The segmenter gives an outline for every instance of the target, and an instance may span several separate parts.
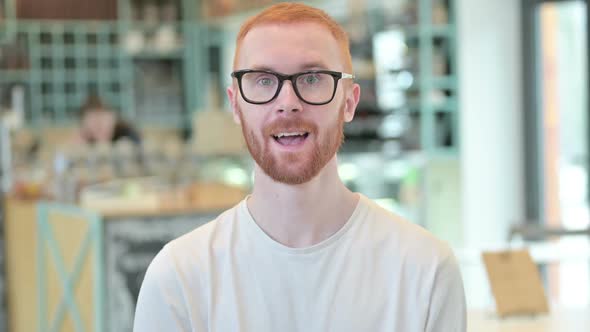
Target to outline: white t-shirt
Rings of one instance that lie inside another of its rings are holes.
[[[133,331],[140,332],[186,331],[237,332],[291,332],[349,332],[407,332],[422,331],[461,332],[466,331],[464,291],[458,265],[449,247],[418,226],[408,222],[380,207],[361,194],[359,202],[348,222],[336,234],[316,245],[305,248],[289,248],[273,240],[255,222],[249,212],[245,200],[216,219],[167,244],[154,259],[147,270],[138,299]]]

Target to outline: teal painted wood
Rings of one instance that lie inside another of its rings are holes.
[[[124,89],[124,100],[122,103],[122,112],[126,119],[132,121],[136,120],[136,113],[133,95],[133,84],[134,80],[133,73],[133,61],[121,47],[118,54],[119,62],[119,83],[123,91]],[[124,37],[127,32],[131,31],[131,18],[132,16],[131,3],[128,1],[119,0],[117,3],[118,7],[118,12],[119,18],[117,22],[117,28],[119,43],[122,43]]]
[[[91,225],[91,229],[94,236],[93,246],[94,252],[94,308],[95,312],[94,327],[94,332],[102,332],[106,331],[106,285],[105,274],[104,239],[104,229],[102,220],[97,214],[92,214],[89,219]]]
[[[76,331],[85,331],[84,326],[79,309],[76,303],[75,296],[75,287],[86,255],[89,247],[90,235],[90,231],[86,234],[82,243],[82,247],[76,256],[74,267],[71,272],[68,272],[63,261],[62,255],[59,251],[58,243],[55,239],[50,225],[47,222],[40,225],[39,229],[44,235],[45,245],[49,250],[54,263],[62,286],[63,294],[57,307],[57,311],[50,324],[48,331],[57,332],[61,330],[61,326],[65,317],[66,311],[70,311],[69,312],[74,324]]]
[[[204,107],[203,98],[205,87],[204,82],[206,78],[205,74],[208,70],[208,63],[202,60],[208,55],[207,50],[202,42],[207,29],[204,25],[198,22],[200,15],[200,0],[181,0],[181,4],[183,13],[183,34],[185,46],[183,55],[185,61],[182,76],[184,88],[184,100],[186,111],[184,115],[184,123],[183,127],[187,128],[192,126],[193,113]]]
[[[37,332],[44,332],[49,325],[48,323],[47,304],[47,284],[45,274],[41,271],[47,271],[46,264],[45,239],[40,227],[38,226],[37,237],[37,275],[38,297],[37,309],[38,313],[37,328]],[[45,205],[40,204],[37,208],[37,226],[46,222],[47,210]]]
[[[11,42],[14,38],[15,34],[16,14],[16,0],[5,0],[1,3],[5,6],[2,11],[5,16],[2,21],[0,18],[0,44]]]
[[[460,71],[457,54],[458,52],[458,41],[457,4],[455,0],[449,2],[449,7],[450,43],[450,48],[449,53],[451,66],[454,72],[454,91],[455,111],[453,119],[453,130],[452,128],[454,143],[453,148],[453,152],[458,155],[461,150],[460,123],[461,119],[460,114],[459,104],[461,89],[460,89],[458,77],[459,77]]]
[[[180,0],[181,17],[177,24],[177,29],[180,33],[183,45],[179,50],[170,52],[162,53],[151,51],[142,51],[136,54],[126,56],[131,65],[136,60],[152,61],[156,64],[166,61],[172,61],[178,64],[181,69],[178,76],[182,83],[182,94],[183,114],[171,114],[166,118],[157,117],[152,119],[148,116],[140,115],[140,110],[136,110],[134,118],[145,124],[167,127],[184,128],[190,128],[192,121],[192,113],[199,108],[203,98],[202,93],[203,79],[201,75],[206,69],[206,64],[202,63],[201,59],[206,50],[201,47],[202,25],[197,21],[199,17],[198,12],[200,1],[188,0]],[[134,20],[132,16],[132,7],[131,0],[119,0],[118,4],[119,14],[120,36],[122,37],[132,29],[149,29],[145,22]],[[132,88],[129,95],[134,95]],[[138,80],[137,76],[131,80]],[[130,76],[134,76],[132,72]]]
[[[86,96],[94,92],[102,96],[109,104],[118,109],[125,108],[129,97],[129,92],[121,89],[119,68],[130,68],[121,64],[116,27],[110,22],[88,21],[42,21],[18,20],[17,33],[27,41],[29,67],[21,82],[27,85],[32,96],[27,112],[27,120],[35,126],[44,126],[75,122],[77,113]]]
[[[179,128],[190,127],[193,112],[209,108],[209,85],[218,83],[220,88],[226,81],[224,77],[211,77],[209,71],[209,47],[214,46],[223,50],[229,36],[215,26],[209,27],[199,21],[200,1],[181,0],[182,19],[177,23],[184,46],[177,51],[166,53],[144,51],[131,55],[121,46],[130,30],[145,27],[145,23],[132,20],[131,0],[118,0],[119,18],[115,22],[95,21],[18,21],[16,32],[26,37],[28,44],[30,71],[0,71],[0,83],[19,81],[28,86],[30,93],[40,98],[30,98],[27,120],[36,127],[76,123],[78,109],[89,92],[96,91],[111,105],[122,112],[124,117],[140,125],[154,125]],[[421,70],[417,73],[414,88],[420,93],[414,106],[420,114],[421,146],[427,151],[449,148],[437,146],[435,113],[451,113],[453,150],[457,150],[459,145],[458,74],[456,51],[457,46],[456,5],[455,0],[449,0],[449,24],[437,25],[432,24],[432,0],[417,0],[419,23],[404,28],[407,37],[417,40],[419,44],[418,56]],[[151,118],[136,106],[134,86],[139,78],[134,75],[135,63],[139,60],[156,63],[171,61],[179,64],[184,114],[168,114],[163,111],[164,117]],[[432,73],[433,45],[434,39],[447,41],[451,72],[445,76],[437,77]],[[431,93],[436,90],[450,91],[453,96],[441,104],[431,100]],[[48,33],[56,43],[48,43],[43,39]],[[65,40],[72,34],[72,43]],[[224,75],[225,71],[221,70],[220,75]]]
[[[110,105],[118,110],[124,110],[126,115],[135,116],[133,98],[133,61],[131,56],[125,53],[119,45],[124,35],[118,22],[92,21],[45,21],[19,20],[16,29],[18,35],[23,37],[26,42],[29,68],[25,70],[0,70],[0,82],[17,82],[26,85],[33,98],[26,98],[31,101],[27,107],[27,121],[34,127],[68,124],[76,121],[79,108],[88,94],[97,93]]]
[[[432,23],[433,7],[433,0],[418,0],[418,26],[410,29],[413,34],[417,36],[419,45],[419,56],[420,70],[417,84],[420,97],[418,102],[419,106],[421,133],[421,147],[427,154],[445,156],[457,155],[459,140],[459,122],[458,95],[459,91],[458,80],[458,64],[456,56],[457,49],[456,4],[454,0],[449,1],[448,14],[448,23],[441,25]],[[448,44],[446,56],[450,65],[449,73],[444,76],[438,76],[434,73],[433,63],[435,50],[434,45],[437,40]],[[436,114],[445,114],[444,116],[450,117],[452,147],[443,146],[443,142],[437,141],[438,132],[442,128],[437,128]],[[432,96],[435,92],[440,93],[447,90],[451,95],[446,97],[444,102],[433,100]]]
[[[200,66],[199,65],[199,61],[203,52],[198,52],[201,48],[196,41],[200,40],[199,35],[201,35],[196,23],[184,22],[183,27],[184,35],[185,39],[193,41],[186,44],[183,55],[187,60],[185,64],[186,67],[183,73],[183,83],[185,87],[184,103],[188,111],[187,113],[189,117],[198,107],[198,100],[197,91],[203,91],[199,85],[199,81],[195,79],[198,74]],[[189,124],[192,123],[191,119],[186,119],[185,123]]]
[[[37,247],[37,277],[39,289],[39,301],[38,306],[39,316],[38,331],[42,332],[51,331],[59,331],[66,314],[69,313],[74,322],[76,331],[82,332],[86,331],[75,298],[75,289],[89,250],[92,248],[94,253],[93,279],[94,303],[93,327],[95,332],[103,332],[105,327],[105,297],[104,265],[103,228],[102,221],[98,215],[78,208],[74,206],[52,203],[39,203],[37,210],[38,242]],[[89,226],[76,256],[72,270],[67,271],[55,237],[48,218],[51,213],[66,215],[85,221]],[[47,299],[47,288],[46,279],[47,266],[50,261],[54,263],[62,287],[63,293],[54,316],[50,320],[48,316]],[[51,259],[47,257],[47,250]]]
[[[184,17],[183,18],[184,22],[185,21],[195,22],[199,20],[201,16],[200,9],[200,5],[202,1],[203,0],[181,0],[181,3]]]
[[[432,0],[419,0],[418,7],[419,41],[418,39],[419,51],[419,60],[420,64],[419,68],[420,108],[421,146],[423,150],[429,152],[435,147],[434,136],[434,117],[432,105],[430,101],[433,88],[432,82],[433,78],[432,62],[433,58],[433,48],[432,17]]]

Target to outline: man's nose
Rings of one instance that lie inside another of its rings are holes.
[[[302,110],[302,102],[299,98],[295,92],[293,84],[291,81],[285,81],[281,88],[277,97],[277,106],[276,110],[281,113],[286,111],[287,112],[291,111],[292,112],[297,112]]]

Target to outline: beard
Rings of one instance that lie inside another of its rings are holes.
[[[318,175],[325,166],[334,156],[344,141],[343,127],[344,123],[344,109],[340,106],[337,123],[332,127],[327,129],[323,135],[319,135],[318,126],[297,116],[279,119],[264,127],[262,131],[262,138],[257,137],[252,129],[248,127],[243,117],[242,110],[238,107],[238,113],[241,120],[243,135],[250,153],[263,172],[277,182],[292,185],[298,185],[308,182]],[[274,144],[272,134],[287,131],[304,131],[309,133],[307,140],[314,140],[305,144],[312,144],[311,148],[306,146],[306,151],[298,152],[284,152],[276,153],[271,150],[271,144]]]

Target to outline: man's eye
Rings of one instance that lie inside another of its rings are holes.
[[[319,82],[319,77],[316,75],[306,75],[304,78],[304,82],[307,84],[314,84],[318,82]]]
[[[258,81],[259,84],[261,85],[268,86],[273,84],[274,83],[272,79],[270,78],[260,78]]]

